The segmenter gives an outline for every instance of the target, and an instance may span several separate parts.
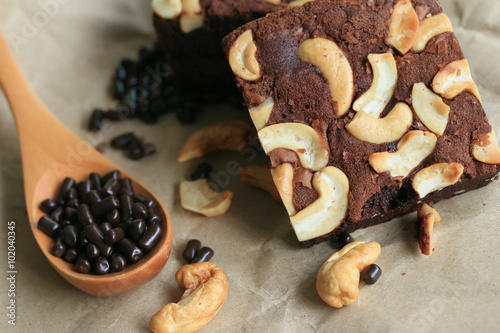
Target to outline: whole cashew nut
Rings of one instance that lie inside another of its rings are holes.
[[[178,303],[170,303],[166,305],[153,316],[149,322],[149,326],[152,332],[158,333],[175,332],[194,332],[205,326],[219,311],[227,298],[228,288],[227,279],[223,271],[211,261],[182,266],[177,272],[175,276],[178,286],[184,293]]]
[[[365,269],[377,259],[381,251],[380,245],[376,242],[365,243],[364,240],[347,244],[344,248],[330,256],[322,266],[317,275],[316,287],[320,297],[329,305],[336,308],[353,304],[356,300],[359,293],[358,286],[360,278],[360,272]]]

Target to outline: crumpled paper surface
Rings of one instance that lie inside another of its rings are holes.
[[[152,45],[153,37],[149,1],[47,0],[0,0],[0,26],[7,35],[26,74],[40,96],[57,117],[80,137],[95,145],[131,129],[158,145],[158,153],[139,162],[131,161],[109,147],[105,154],[156,193],[169,209],[174,227],[173,249],[168,263],[156,278],[138,290],[113,298],[100,298],[83,293],[62,279],[43,257],[30,231],[25,211],[20,154],[14,122],[4,97],[0,97],[0,265],[4,278],[0,279],[0,332],[147,332],[149,319],[165,304],[178,300],[181,294],[173,276],[183,263],[181,254],[188,239],[197,238],[215,250],[213,261],[226,272],[229,284],[229,295],[221,311],[202,331],[207,332],[282,332],[345,331],[364,332],[497,331],[500,323],[500,182],[437,204],[443,222],[435,226],[435,252],[429,257],[420,254],[415,234],[415,214],[353,233],[356,240],[377,241],[383,246],[377,263],[384,271],[381,279],[372,287],[361,283],[359,300],[353,305],[339,310],[327,306],[319,297],[315,289],[316,274],[323,261],[335,251],[326,243],[307,249],[299,248],[284,208],[264,192],[240,184],[238,175],[230,175],[228,162],[235,161],[240,166],[266,162],[266,157],[235,153],[214,153],[202,159],[214,165],[220,184],[236,192],[230,211],[221,217],[207,218],[184,211],[179,204],[178,188],[180,180],[187,179],[201,159],[177,164],[176,156],[184,140],[198,127],[223,119],[249,119],[246,112],[237,112],[229,106],[219,106],[204,110],[196,124],[181,127],[172,114],[164,116],[157,125],[144,125],[137,120],[115,123],[101,133],[91,134],[85,129],[92,107],[113,107],[108,88],[115,66],[123,56],[135,57],[139,45]],[[481,93],[486,111],[496,133],[500,134],[500,22],[500,2],[493,0],[442,0],[442,5],[452,22]],[[7,221],[16,221],[16,326],[7,324]]]

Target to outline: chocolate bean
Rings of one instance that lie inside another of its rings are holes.
[[[156,153],[156,146],[152,143],[144,143],[143,146],[143,153],[144,157],[149,156],[155,153]]]
[[[116,226],[120,221],[120,214],[118,210],[119,209],[115,209],[111,211],[106,215],[106,219],[112,226]]]
[[[70,207],[66,207],[64,210],[64,215],[65,215],[67,219],[74,220],[78,218],[77,212],[75,208]]]
[[[134,203],[132,207],[132,217],[135,219],[145,219],[148,217],[148,213],[147,209],[145,205],[141,203]]]
[[[64,243],[69,247],[73,248],[76,247],[78,239],[78,231],[75,225],[68,225],[64,227],[63,231],[63,235],[62,235]]]
[[[71,200],[79,198],[78,197],[78,193],[76,188],[72,187],[65,192],[64,197],[64,198],[66,202]]]
[[[208,261],[213,257],[214,253],[214,252],[211,248],[207,247],[202,247],[197,253],[190,263],[196,263]]]
[[[110,266],[108,260],[106,260],[106,258],[101,257],[97,259],[94,264],[94,269],[97,274],[101,275],[108,274],[110,270]]]
[[[128,195],[132,195],[134,193],[131,180],[127,177],[128,178],[123,178],[119,179],[120,184],[122,189],[128,190],[127,191],[131,194]]]
[[[150,198],[147,198],[142,195],[138,194],[134,194],[133,197],[134,202],[139,202],[143,204],[148,208],[150,208],[154,206],[154,200]]]
[[[364,282],[368,284],[372,284],[376,283],[382,274],[382,270],[379,266],[375,264],[371,264],[361,273],[361,277]]]
[[[95,174],[94,172],[89,175],[89,180],[91,184],[91,189],[99,191],[102,189],[102,185],[100,176],[96,173]]]
[[[93,215],[97,217],[103,216],[107,214],[109,212],[114,209],[119,208],[120,204],[118,198],[114,196],[110,196],[91,206],[91,210]]]
[[[89,243],[89,241],[84,231],[80,231],[79,234],[79,243],[80,247],[85,248]]]
[[[91,264],[89,260],[85,258],[82,257],[82,258],[77,259],[76,268],[76,270],[78,273],[87,274],[89,273],[91,268]]]
[[[78,256],[76,249],[72,248],[68,248],[65,253],[63,258],[66,262],[71,263],[75,263]]]
[[[161,229],[159,225],[151,225],[145,233],[140,239],[138,243],[139,246],[146,252],[147,252],[151,251],[156,244],[157,244],[160,239],[162,234]]]
[[[99,131],[101,127],[103,116],[104,118],[104,113],[103,111],[99,109],[94,109],[90,118],[88,126],[90,131],[95,132]]]
[[[59,223],[50,218],[46,216],[42,216],[39,220],[37,226],[37,228],[49,236],[52,237],[56,235],[60,228],[60,227]]]
[[[131,225],[132,220],[128,219],[129,220],[121,220],[123,221],[116,226],[118,228],[119,228],[123,229],[126,233],[128,231]]]
[[[121,196],[120,197],[120,206],[121,218],[127,220],[125,219],[129,219],[132,215],[133,198],[131,196],[127,195],[123,195]]]
[[[131,239],[135,242],[137,242],[142,236],[146,229],[146,224],[144,220],[140,219],[136,219],[131,222],[130,227],[128,231]]]
[[[103,192],[104,196],[116,196],[121,188],[121,186],[117,179],[112,178],[108,180],[103,187],[102,194]]]
[[[59,258],[63,256],[66,251],[66,246],[63,241],[61,237],[58,237],[55,241],[53,246],[51,250],[51,254]]]
[[[91,186],[91,182],[89,181],[82,181],[77,184],[78,193],[79,197],[81,201],[83,201],[87,193],[92,189]]]
[[[353,237],[348,233],[346,232],[342,232],[336,237],[331,240],[333,241],[331,241],[336,248],[342,248],[346,245],[350,243],[355,241]]]
[[[65,229],[63,228],[71,224],[71,221],[69,220],[63,220],[60,224],[60,229]]]
[[[125,232],[123,229],[119,228],[115,228],[104,232],[104,238],[107,244],[114,244],[118,242],[124,238],[125,236]]]
[[[109,245],[104,242],[102,232],[96,224],[90,224],[86,226],[85,226],[84,230],[90,242],[96,245],[100,252],[103,257],[109,258],[113,251],[112,246]]]
[[[49,215],[51,219],[57,222],[61,222],[63,219],[64,211],[64,207],[60,206],[59,206]]]
[[[133,160],[139,160],[143,158],[144,156],[144,150],[142,142],[141,142],[138,140],[137,140],[133,142],[132,143],[129,148],[129,157]]]
[[[110,143],[113,148],[120,149],[124,149],[128,148],[133,141],[136,140],[136,135],[132,132],[127,132],[129,133],[122,134],[112,139]]]
[[[78,198],[77,200],[76,198],[74,199],[73,199],[69,201],[68,200],[67,207],[74,208],[76,209],[80,203]]]
[[[103,235],[107,232],[107,231],[112,229],[112,225],[108,222],[104,222],[99,225],[99,229],[100,229]]]
[[[155,207],[153,207],[148,209],[147,225],[149,226],[157,224],[161,224],[162,220],[160,216]]]
[[[123,238],[118,244],[118,246],[120,250],[131,263],[134,263],[138,261],[143,258],[143,253],[141,249],[136,246],[130,239],[126,238]]]
[[[106,184],[106,182],[110,179],[115,179],[117,180],[121,178],[121,174],[119,170],[114,170],[110,172],[102,177],[101,184]]]
[[[89,205],[93,205],[101,201],[102,200],[98,190],[90,190],[85,196],[85,202]]]
[[[55,209],[56,209],[57,205],[54,200],[53,200],[49,198],[41,202],[40,206],[41,210],[48,214],[52,213]]]
[[[75,181],[73,178],[67,177],[66,177],[63,182],[59,190],[57,197],[56,201],[55,199],[56,204],[61,205],[62,205],[65,203],[64,196],[66,192],[67,191],[75,185]]]
[[[128,115],[126,110],[124,109],[117,109],[115,110],[109,110],[104,113],[104,117],[109,120],[114,121],[118,121],[126,119]]]
[[[123,270],[126,266],[126,260],[125,258],[122,254],[114,253],[111,258],[111,263],[110,261],[111,267],[114,271],[119,272]]]
[[[85,204],[82,204],[76,208],[77,212],[78,218],[79,223],[83,226],[85,226],[89,224],[94,224],[95,222],[93,215],[91,214],[89,206]]]
[[[206,163],[203,163],[199,164],[191,176],[191,180],[196,180],[204,178],[207,179],[209,176],[210,172],[214,171],[213,170],[212,166],[210,164]]]
[[[189,240],[183,253],[182,254],[184,260],[188,263],[190,263],[193,259],[201,247],[201,243],[200,241],[196,239],[191,239],[193,240]]]
[[[100,254],[99,250],[95,244],[89,243],[86,248],[87,257],[92,260],[93,259],[97,258]]]

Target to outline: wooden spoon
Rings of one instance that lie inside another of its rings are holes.
[[[172,225],[167,210],[157,197],[124,171],[66,128],[46,107],[29,84],[6,41],[4,34],[0,30],[0,83],[11,107],[16,123],[21,148],[26,206],[31,229],[36,240],[44,255],[59,274],[76,287],[90,294],[101,296],[109,296],[118,295],[135,289],[146,283],[159,273],[166,263],[172,247]],[[50,252],[54,241],[35,227],[38,221],[44,214],[38,206],[45,198],[54,198],[64,178],[69,176],[77,181],[86,180],[91,172],[96,172],[101,176],[115,169],[119,170],[123,177],[130,177],[135,192],[155,200],[162,219],[162,237],[154,249],[138,262],[117,273],[102,275],[81,274],[76,272],[75,265],[53,256]]]

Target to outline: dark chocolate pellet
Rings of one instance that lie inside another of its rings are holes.
[[[211,248],[207,247],[202,247],[197,253],[190,263],[196,263],[208,261],[213,257],[214,253],[214,252]]]
[[[146,252],[150,252],[160,239],[162,234],[161,229],[159,225],[151,225],[145,233],[140,239],[138,243],[139,246]]]
[[[200,241],[196,239],[191,239],[193,240],[189,240],[183,253],[182,254],[184,260],[188,263],[190,263],[193,259],[201,247],[201,243]]]
[[[40,207],[45,213],[49,214],[51,213],[56,209],[57,205],[54,200],[53,200],[49,198],[41,202]]]
[[[66,246],[63,241],[61,237],[58,237],[55,241],[53,246],[51,250],[51,254],[59,258],[63,256],[66,250]]]
[[[78,220],[81,225],[84,226],[95,223],[95,221],[93,215],[91,214],[89,206],[85,204],[82,204],[78,206],[76,210],[77,210]]]
[[[69,220],[63,220],[60,224],[60,228],[62,229],[67,226],[71,224],[71,221]]]
[[[64,214],[67,219],[73,220],[77,219],[78,215],[76,209],[77,208],[67,207],[66,207],[64,211]]]
[[[212,166],[210,164],[206,163],[203,163],[199,164],[191,176],[191,180],[196,180],[205,178],[206,180],[209,176],[210,172],[214,171],[213,170]]]
[[[93,224],[88,224],[84,229],[85,233],[87,236],[90,242],[96,245],[99,250],[101,254],[107,258],[111,255],[113,250],[111,246],[105,243],[103,239],[103,235],[101,231],[97,225]]]
[[[151,155],[155,153],[156,153],[156,146],[152,143],[144,143],[143,148],[144,157]]]
[[[77,199],[73,199],[69,201],[68,200],[67,207],[73,208],[77,208],[79,204],[79,200]]]
[[[118,121],[123,120],[127,118],[127,111],[123,109],[119,109],[115,110],[109,110],[104,113],[104,117],[112,121]]]
[[[147,225],[149,226],[157,224],[161,224],[162,220],[155,207],[153,207],[148,209]]]
[[[144,151],[142,142],[139,141],[135,141],[130,145],[129,150],[129,157],[133,160],[139,160],[144,157]]]
[[[102,199],[100,195],[98,190],[90,190],[85,196],[85,202],[89,205],[93,205],[101,201]]]
[[[106,243],[110,244],[114,244],[118,242],[124,238],[125,236],[125,232],[123,229],[119,228],[115,228],[110,230],[109,230],[104,233],[104,236]]]
[[[114,209],[119,208],[120,204],[118,198],[114,196],[110,196],[91,206],[91,210],[93,215],[97,217],[103,216],[107,214],[109,212]]]
[[[116,196],[118,193],[121,187],[121,186],[117,179],[110,178],[105,184],[102,191],[104,194],[104,196]]]
[[[379,266],[375,264],[371,264],[361,273],[361,277],[364,282],[368,284],[372,284],[376,283],[382,274],[382,270]]]
[[[93,259],[97,258],[100,254],[99,250],[95,244],[89,243],[86,248],[87,257],[92,260]]]
[[[50,218],[46,216],[42,216],[39,220],[37,226],[38,230],[39,229],[46,234],[51,237],[55,236],[59,230],[60,226],[57,222]]]
[[[129,231],[128,230],[131,239],[135,242],[137,242],[142,236],[146,229],[146,224],[144,220],[140,219],[136,219],[131,222],[130,226]]]
[[[101,183],[104,184],[110,179],[115,179],[117,180],[121,178],[121,174],[120,171],[116,170],[114,170],[110,172],[102,177]]]
[[[148,213],[147,209],[145,205],[141,203],[134,203],[132,207],[132,217],[135,219],[145,219],[148,217]]]
[[[66,202],[71,200],[79,198],[78,197],[78,193],[76,188],[72,187],[65,192],[64,197],[66,201]]]
[[[123,80],[116,80],[113,85],[113,97],[119,100],[123,100],[126,94],[126,88],[125,84]]]
[[[75,181],[73,178],[67,177],[66,177],[63,182],[59,190],[57,198],[55,201],[57,205],[63,205],[65,202],[64,198],[66,191],[67,191],[75,185]]]
[[[68,225],[64,227],[63,232],[63,240],[67,246],[72,248],[76,247],[78,239],[78,231],[75,225]]]
[[[93,110],[93,111],[89,121],[89,130],[95,132],[100,130],[102,124],[102,120],[104,116],[104,112],[103,111],[99,109],[98,109]]]
[[[112,225],[108,222],[104,222],[106,223],[101,223],[99,226],[99,228],[103,234],[104,235],[107,231],[112,229]]]
[[[132,215],[133,198],[130,196],[126,195],[122,195],[121,197],[120,195],[120,206],[121,218],[124,219],[129,219]]]
[[[353,237],[348,233],[346,232],[342,232],[332,241],[335,243],[337,243],[339,248],[342,248],[346,245],[350,243],[355,241]]]
[[[107,212],[106,219],[112,226],[116,226],[120,221],[120,214],[118,210],[119,209],[113,209],[113,210],[108,213]]]
[[[132,220],[128,219],[126,220],[122,220],[122,222],[115,227],[119,228],[123,229],[126,233],[129,230]]]
[[[126,266],[126,260],[124,256],[122,254],[114,253],[111,258],[111,267],[114,271],[119,272],[123,270]]]
[[[96,173],[94,172],[89,175],[89,180],[91,184],[91,189],[99,191],[102,189],[101,179],[100,176]]]
[[[89,260],[85,258],[79,258],[77,261],[76,266],[76,270],[78,273],[87,274],[89,273],[91,268],[91,264]]]
[[[141,249],[136,246],[130,239],[126,238],[123,238],[118,244],[118,246],[122,253],[131,263],[134,263],[138,261],[143,258],[143,253]]]
[[[134,194],[133,197],[134,202],[139,202],[143,204],[148,208],[150,208],[154,206],[154,200],[150,198],[147,198],[142,195],[138,194]]]
[[[124,149],[128,148],[133,141],[136,140],[136,135],[132,132],[127,132],[129,133],[122,134],[112,139],[110,143],[113,148],[120,149]]]
[[[64,208],[61,206],[59,206],[48,216],[52,219],[57,222],[61,222],[63,220]]]
[[[110,266],[108,260],[105,258],[101,257],[97,259],[94,264],[94,269],[97,274],[101,275],[108,274],[110,270]]]
[[[89,241],[84,231],[80,231],[79,234],[79,243],[80,247],[85,248],[89,243]]]
[[[78,254],[76,250],[77,249],[72,248],[68,248],[65,253],[63,258],[66,262],[71,263],[72,263],[76,262],[77,256],[78,258]]]
[[[133,189],[131,179],[127,177],[128,178],[122,178],[119,180],[121,187],[121,188],[127,190],[130,194],[128,195],[132,195],[133,193]]]
[[[91,182],[89,181],[80,181],[77,186],[79,198],[82,202],[85,199],[86,195],[91,189]]]

